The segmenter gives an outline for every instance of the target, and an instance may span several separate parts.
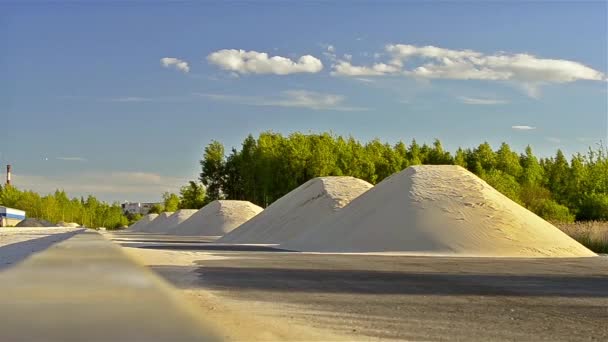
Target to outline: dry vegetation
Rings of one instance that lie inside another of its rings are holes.
[[[563,223],[554,223],[555,226],[559,228],[564,232],[578,241],[596,253],[608,253],[608,221],[583,221],[585,222]]]

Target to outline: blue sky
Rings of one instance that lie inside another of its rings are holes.
[[[203,147],[214,138],[236,148],[247,134],[270,130],[286,133],[331,131],[366,141],[376,137],[393,143],[399,140],[429,142],[438,137],[450,151],[488,141],[496,148],[504,140],[520,152],[529,143],[539,155],[553,154],[558,147],[572,155],[607,137],[607,2],[491,2],[306,2],[287,4],[276,2],[100,2],[0,2],[0,112],[4,128],[0,136],[0,164],[13,163],[16,186],[47,192],[59,186],[75,196],[92,193],[105,200],[155,201],[163,190],[172,190],[196,176]]]

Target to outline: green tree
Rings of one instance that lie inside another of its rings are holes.
[[[188,185],[181,187],[180,191],[179,206],[180,209],[199,209],[203,207],[205,202],[205,191],[204,187],[200,184],[194,181],[190,181]]]
[[[221,199],[222,195],[222,185],[224,182],[225,162],[224,147],[220,142],[213,140],[205,149],[204,155],[201,161],[202,171],[200,175],[200,180],[206,186],[207,201],[210,202],[214,200]]]
[[[162,196],[163,199],[164,211],[171,212],[175,212],[179,207],[180,202],[180,198],[175,194],[174,193],[165,192]]]

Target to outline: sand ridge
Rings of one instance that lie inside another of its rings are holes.
[[[412,166],[386,179],[353,201],[326,221],[314,227],[310,227],[305,233],[280,245],[281,248],[300,251],[347,253],[400,253],[428,255],[528,257],[566,257],[595,256],[592,252],[544,220],[503,195],[475,175],[460,166],[436,165]]]
[[[281,243],[301,233],[342,208],[355,198],[372,188],[372,184],[353,177],[329,176],[331,177],[320,177],[312,179],[290,192],[273,203],[262,212],[230,233],[217,241],[221,243],[272,244]]]

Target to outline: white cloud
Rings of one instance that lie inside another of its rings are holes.
[[[148,102],[153,100],[151,98],[139,97],[127,96],[129,97],[123,97],[113,98],[108,101],[112,102]]]
[[[546,137],[545,139],[550,142],[558,144],[559,143],[561,143],[561,139],[554,137]]]
[[[367,78],[363,78],[359,77],[358,78],[354,78],[355,80],[366,83],[374,83],[375,81],[375,80]]]
[[[56,157],[57,160],[67,161],[71,161],[86,162],[87,160],[87,159],[80,157]]]
[[[310,55],[301,56],[296,62],[289,58],[278,56],[269,57],[268,53],[230,49],[224,49],[212,53],[207,56],[208,61],[224,70],[235,72],[241,74],[266,74],[285,75],[295,73],[317,73],[323,69],[323,65],[321,61],[315,57]]]
[[[341,60],[334,64],[333,67],[332,75],[347,76],[377,76],[395,73],[399,73],[399,68],[395,66],[382,63],[376,63],[370,67],[360,66],[353,66],[350,62],[345,60]]]
[[[187,183],[188,178],[165,176],[156,173],[144,172],[118,172],[87,172],[58,176],[50,176],[19,174],[13,174],[13,182],[19,189],[30,189],[43,194],[51,193],[58,189],[63,189],[71,196],[84,196],[91,194],[101,199],[109,201],[130,199],[144,201],[148,200],[159,199],[162,193],[166,191],[177,192],[181,186]]]
[[[512,129],[517,130],[525,131],[526,130],[534,130],[537,128],[535,127],[524,125],[515,125],[511,127]]]
[[[356,107],[352,107],[343,105],[345,99],[343,95],[327,94],[303,90],[290,90],[282,92],[280,96],[276,97],[267,97],[245,96],[217,94],[198,94],[210,99],[218,101],[233,102],[247,105],[262,106],[285,107],[304,108],[316,110],[351,111],[358,111],[367,110],[366,108]]]
[[[343,76],[378,76],[390,74],[399,74],[417,78],[434,79],[479,80],[504,81],[520,83],[531,97],[539,97],[539,86],[550,83],[566,83],[581,80],[603,80],[607,77],[601,72],[593,69],[578,62],[566,60],[539,58],[533,55],[524,53],[511,54],[500,52],[493,54],[486,54],[471,50],[456,50],[430,46],[418,46],[403,44],[391,44],[384,47],[389,59],[386,63],[375,63],[370,66],[355,66],[346,60],[337,61],[333,66],[332,75]],[[404,68],[406,60],[415,65],[408,69]],[[375,59],[381,54],[374,54]]]
[[[503,100],[487,98],[479,98],[463,97],[459,97],[459,101],[465,104],[474,105],[496,105],[509,103],[507,101]]]
[[[335,53],[335,47],[332,45],[328,45],[327,47],[327,51],[333,53]]]
[[[185,61],[177,58],[171,57],[165,57],[160,60],[162,66],[166,68],[174,67],[177,70],[187,73],[190,71],[189,64]]]

